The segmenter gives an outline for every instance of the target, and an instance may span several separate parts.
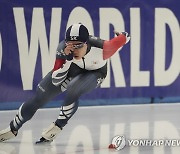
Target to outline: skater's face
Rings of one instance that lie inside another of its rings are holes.
[[[65,44],[67,45],[71,45],[72,47],[71,51],[73,52],[73,55],[75,59],[79,60],[83,57],[85,56],[87,49],[87,44],[83,42],[77,41],[69,41]]]

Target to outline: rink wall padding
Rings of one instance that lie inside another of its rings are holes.
[[[129,99],[131,98],[107,99],[97,99],[93,100],[89,99],[88,100],[84,99],[80,99],[79,102],[79,106],[103,106],[120,105],[130,105],[134,104],[138,105],[143,104],[168,104],[179,103],[180,97],[169,97],[165,98],[133,98]],[[1,102],[0,109],[1,110],[13,110],[17,109],[21,106],[22,102]],[[58,100],[54,101],[50,101],[44,106],[41,108],[60,108],[63,103],[63,101],[61,100]]]

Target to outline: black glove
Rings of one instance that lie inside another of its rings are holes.
[[[74,55],[73,56],[73,52],[72,52],[68,55],[66,55],[66,60],[71,61],[72,60]]]

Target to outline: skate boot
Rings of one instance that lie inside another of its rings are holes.
[[[2,142],[10,139],[15,137],[15,135],[16,137],[18,132],[16,131],[11,130],[10,125],[9,127],[5,129],[0,131],[0,142]]]
[[[63,128],[58,127],[55,123],[52,123],[43,133],[42,131],[42,135],[40,136],[42,136],[39,141],[36,142],[36,144],[43,143],[50,143],[55,139],[62,129]]]

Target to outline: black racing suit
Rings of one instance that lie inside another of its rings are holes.
[[[104,61],[102,55],[103,49],[103,45],[104,41],[99,38],[94,37],[90,36],[87,44],[88,46],[86,55],[80,60],[76,60],[63,54],[63,51],[65,47],[65,41],[60,42],[57,49],[56,59],[61,58],[66,59],[66,63],[59,69],[54,71],[50,71],[42,80],[38,85],[35,95],[30,99],[23,103],[19,109],[17,114],[10,124],[11,129],[16,131],[27,121],[32,118],[36,111],[43,106],[49,101],[58,95],[65,91],[67,92],[65,96],[64,101],[60,109],[60,114],[55,122],[57,126],[61,128],[65,126],[70,118],[71,118],[76,111],[78,107],[78,100],[80,96],[94,89],[100,85],[105,78],[107,73],[107,63],[105,59]]]

